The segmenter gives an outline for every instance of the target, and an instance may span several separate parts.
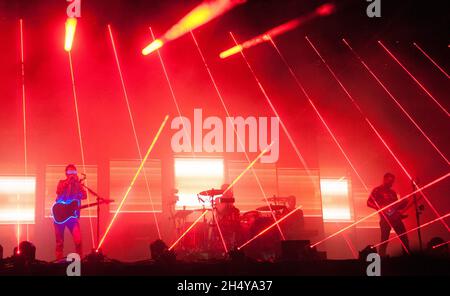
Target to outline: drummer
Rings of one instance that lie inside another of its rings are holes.
[[[226,191],[219,199],[216,205],[216,209],[217,219],[222,231],[222,233],[227,244],[230,248],[234,247],[239,239],[240,221],[240,213],[239,209],[234,206],[235,201],[233,191],[231,188],[228,191],[229,184],[224,184],[221,186],[221,190]]]
[[[234,197],[233,189],[231,187],[228,191],[229,184],[223,184],[220,189],[224,191],[224,194],[220,197],[219,201],[216,205],[216,208],[219,218],[225,218],[238,221],[239,217],[239,211],[234,205],[235,200]]]
[[[296,200],[296,196],[288,196],[286,202],[286,207],[282,214],[284,216],[290,213],[295,210],[297,211],[291,215],[283,221],[280,225],[284,233],[286,239],[291,240],[301,239],[301,232],[304,228],[304,222],[303,211],[297,209]]]
[[[282,214],[284,215],[289,213],[296,209],[296,197],[291,195],[286,198],[286,204],[285,202],[286,207],[287,208],[283,209],[283,213]]]

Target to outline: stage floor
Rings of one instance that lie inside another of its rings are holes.
[[[94,276],[100,275],[105,276],[366,276],[366,268],[371,263],[360,260],[322,260],[300,261],[258,262],[247,260],[224,260],[197,262],[185,262],[181,261],[171,262],[156,262],[148,260],[130,263],[120,262],[106,258],[102,261],[97,262],[84,260],[81,265],[81,275]],[[412,276],[450,276],[450,257],[443,258],[418,256],[387,258],[381,260],[381,276],[399,276],[403,275]],[[36,275],[65,276],[68,263],[51,263],[39,261],[26,265],[19,262],[14,263],[11,259],[5,259],[0,265],[0,276],[7,275]]]

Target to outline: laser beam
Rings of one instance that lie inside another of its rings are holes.
[[[76,119],[77,126],[78,136],[80,147],[81,156],[83,167],[83,173],[86,174],[86,168],[84,150],[80,120],[78,105],[78,100],[76,91],[76,87],[72,60],[71,51],[68,51],[69,64],[72,84],[72,88],[74,103]],[[92,246],[94,249],[95,244],[93,228],[91,212],[91,207],[88,207],[88,211],[89,221],[91,233]],[[87,200],[90,204],[90,194],[91,193],[87,192]],[[86,185],[88,185],[87,182],[86,180]]]
[[[440,66],[439,65],[433,58],[429,55],[415,42],[413,42],[413,44],[427,59],[431,62],[449,79],[450,79],[450,77],[448,73]]]
[[[228,248],[226,242],[222,233],[221,226],[220,228],[219,221],[217,219],[215,214],[213,210],[212,212],[213,218],[217,227],[218,231],[222,244],[224,248],[225,253],[228,253]]]
[[[291,20],[275,27],[242,43],[234,46],[228,49],[223,51],[219,54],[220,58],[224,59],[231,56],[243,51],[244,50],[269,41],[275,37],[285,33],[292,30],[313,20],[318,17],[325,16],[329,15],[335,12],[335,5],[331,3],[327,3],[320,6],[313,11],[309,13]]]
[[[284,56],[281,52],[273,39],[271,39],[271,44],[276,51],[283,62],[289,71],[292,77],[303,94],[307,99],[309,103],[315,112],[333,140],[347,161],[350,166],[357,176],[359,180],[364,187],[366,191],[368,191],[368,187],[355,167],[345,151],[340,143],[321,114],[309,95],[301,83],[297,76],[288,62]]]
[[[108,234],[115,220],[120,212],[122,207],[128,196],[133,186],[145,164],[145,163],[157,141],[169,117],[170,116],[166,115],[156,134],[153,139],[153,140],[144,157],[137,171],[125,193],[106,230],[96,249],[98,251],[101,247],[103,245],[104,241]]]
[[[440,221],[450,216],[450,213],[447,213],[447,214],[432,220],[417,227],[411,229],[400,234],[395,234],[395,236],[388,239],[384,241],[377,244],[373,245],[373,248],[377,247],[381,245],[389,242],[396,238],[398,238],[407,234],[411,232],[415,231],[419,229],[430,225],[438,221]]]
[[[433,246],[432,249],[435,249],[448,244],[450,243],[450,239],[449,241],[438,244]]]
[[[194,34],[191,30],[191,35],[201,58],[209,76],[220,101],[226,113],[228,118],[231,118],[231,116],[223,98],[210,69],[202,52]],[[251,170],[253,174],[266,203],[270,210],[274,221],[278,221],[277,220],[275,213],[272,209],[272,205],[271,205],[263,188],[259,178],[256,173],[252,166]],[[234,124],[233,128],[235,135],[236,133],[237,140],[239,144],[244,152],[246,159],[250,165],[251,161],[247,152],[241,139],[238,135],[236,126]],[[278,230],[283,240],[285,240],[284,234],[279,225],[277,225]]]
[[[134,120],[129,101],[128,94],[126,87],[121,67],[119,60],[117,51],[112,31],[111,27],[108,23],[108,29],[111,42],[114,53],[115,59],[119,74],[122,88],[124,95],[125,100],[134,137],[139,156],[140,163],[142,161],[142,155],[140,145],[137,134]],[[152,196],[147,175],[145,167],[143,173],[146,185],[147,192],[149,196],[154,220],[156,227],[159,239],[161,239],[161,234],[158,221],[156,214]]]
[[[347,245],[351,251],[352,254],[355,259],[359,258],[358,257],[358,254],[355,249],[353,245],[350,241],[350,240],[345,233],[342,233],[342,237],[343,237]]]
[[[375,73],[371,69],[354,50],[346,40],[342,39],[343,43],[349,48],[354,55],[361,63],[371,75],[386,92],[393,101],[394,101],[397,106],[407,117],[416,128],[430,144],[436,151],[445,161],[449,166],[450,163],[446,157],[430,138],[417,123],[400,103],[381,81]]]
[[[423,131],[409,114],[395,98],[389,91],[386,87],[373,72],[361,58],[353,49],[348,43],[345,39],[341,39],[359,60],[368,71],[376,80],[394,101],[397,105],[405,114],[416,127],[422,134],[433,146],[447,162],[448,165],[449,163],[445,157],[427,135]],[[420,193],[437,217],[441,216],[440,215],[424,193],[420,191]],[[394,158],[408,177],[413,183],[416,187],[417,185],[412,177],[401,163],[397,157]],[[373,129],[376,133],[379,138],[382,139],[381,135],[376,130],[370,122],[366,119],[367,122],[371,125]],[[393,155],[392,151],[387,145],[386,141],[382,140],[383,143],[386,147],[391,153]],[[441,220],[443,224],[449,232],[449,228],[445,221]]]
[[[388,150],[399,165],[404,172],[406,176],[410,179],[414,186],[417,186],[417,184],[412,177],[398,158],[393,152],[386,142],[381,136],[380,134],[370,122],[366,118],[366,120],[371,127],[385,146],[387,150]],[[424,199],[438,218],[440,215],[423,191],[419,191],[420,194]],[[449,231],[449,226],[444,222],[446,221],[441,220],[441,221],[445,228]]]
[[[411,78],[436,104],[447,116],[448,118],[450,115],[449,113],[442,104],[436,99],[424,85],[410,72],[398,59],[387,47],[387,46],[382,43],[379,39],[378,43],[388,54]]]
[[[25,175],[29,174],[28,173],[27,146],[27,132],[26,109],[26,103],[25,82],[24,59],[24,48],[23,25],[23,20],[21,19],[19,20],[20,36],[20,52],[21,74],[21,79],[22,101],[22,112],[23,126],[24,148],[24,165]]]
[[[252,67],[248,61],[243,51],[240,52],[240,53],[248,68],[253,76],[258,87],[265,98],[271,109],[279,121],[282,128],[287,137],[297,156],[301,162],[313,184],[317,185],[315,181],[312,177],[309,167],[301,154],[294,141],[287,129],[284,123],[278,113],[266,91],[262,85]],[[238,45],[238,43],[232,32],[229,32],[232,38],[236,45]]]
[[[238,5],[245,3],[247,0],[210,0],[208,1],[204,1],[193,9],[168,30],[163,36],[157,39],[153,38],[154,40],[142,50],[142,55],[147,55],[160,48],[169,41],[174,40],[199,27],[222,15]]]
[[[70,52],[72,48],[75,32],[76,31],[77,19],[72,17],[69,18],[68,17],[65,23],[65,37],[64,50],[68,52]]]
[[[172,250],[185,235],[194,227],[207,212],[208,211],[204,211],[190,226],[169,248],[169,250]]]
[[[19,19],[20,43],[20,53],[21,75],[21,83],[22,105],[22,111],[23,127],[24,161],[24,170],[25,176],[28,175],[28,157],[27,159],[28,154],[27,149],[28,151],[27,142],[27,131],[26,108],[26,99],[25,84],[24,49],[23,25],[23,19]],[[19,246],[20,240],[20,224],[18,221],[17,226],[17,243],[18,243],[17,247],[19,254],[20,252]],[[28,239],[28,224],[26,230],[27,241]],[[19,195],[18,198],[19,200]]]
[[[267,153],[270,148],[273,144],[275,142],[272,142],[272,143],[262,150],[256,158],[236,177],[228,186],[224,191],[222,194],[226,194],[240,179],[248,170],[252,168],[257,161],[266,153]]]
[[[327,131],[350,166],[367,192],[369,191],[368,187],[362,178],[360,174],[352,162],[342,146],[329,126],[321,114],[308,93],[290,65],[278,47],[273,39],[270,39],[270,43],[277,53],[285,65],[292,77],[298,87],[303,94],[304,95],[315,112],[323,125]],[[344,239],[354,255],[354,248],[347,237],[344,236]],[[405,245],[406,252],[407,250]]]
[[[186,138],[187,139],[191,139],[190,135],[187,132],[187,130],[185,126],[185,122],[182,115],[181,109],[178,103],[178,101],[173,88],[164,62],[161,54],[159,50],[157,49],[158,58],[159,58],[163,71],[165,77],[171,94],[171,96],[177,110],[178,115],[181,120]],[[195,159],[194,149],[192,149],[192,144],[190,140],[189,143],[190,151],[192,151],[192,155]],[[151,27],[149,27],[150,32],[153,39],[154,40],[156,40],[153,31]]]
[[[410,193],[405,195],[394,202],[393,202],[382,208],[360,219],[341,229],[319,241],[311,245],[311,247],[314,247],[320,244],[321,244],[331,238],[332,238],[341,233],[370,218],[378,214],[379,212],[384,211],[389,208],[401,202],[409,197],[414,195],[421,191],[422,191],[444,180],[448,177],[450,176],[450,172],[438,178],[419,188]]]
[[[417,185],[412,177],[406,169],[403,164],[395,154],[385,140],[364,113],[359,105],[340,80],[335,73],[331,68],[315,46],[308,37],[305,37],[309,44],[326,67],[340,86],[347,96],[347,97],[359,112],[371,129],[399,166],[408,178],[410,180],[416,185]],[[433,212],[434,212],[438,218],[439,214],[423,192],[421,194],[429,205]],[[443,225],[448,229],[448,225],[441,219]]]

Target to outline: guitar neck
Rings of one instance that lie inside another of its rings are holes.
[[[79,209],[84,209],[89,207],[96,206],[102,203],[103,202],[94,202],[96,203],[92,203],[84,205],[79,207]]]

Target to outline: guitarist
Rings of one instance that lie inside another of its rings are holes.
[[[389,239],[391,228],[399,235],[405,233],[406,229],[402,221],[404,217],[400,211],[406,207],[408,202],[405,200],[379,213],[380,217],[381,243]],[[383,180],[383,184],[375,188],[370,195],[367,202],[368,207],[378,210],[398,200],[397,193],[392,188],[396,177],[390,173],[385,173]],[[403,244],[403,247],[409,251],[409,241],[407,235],[399,236]],[[379,246],[379,252],[380,256],[386,256],[387,242]]]
[[[75,165],[69,163],[65,169],[66,179],[59,181],[56,192],[57,196],[56,201],[63,201],[78,200],[80,201],[87,198],[87,193],[81,183]],[[54,223],[56,242],[56,259],[60,261],[63,257],[64,237],[64,232],[66,227],[68,228],[72,235],[76,250],[76,251],[82,258],[82,243],[80,227],[78,219],[73,218],[61,224]]]

